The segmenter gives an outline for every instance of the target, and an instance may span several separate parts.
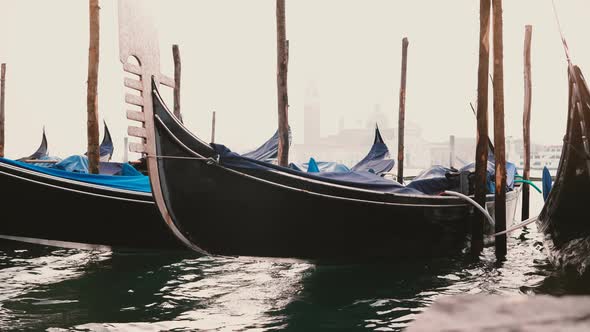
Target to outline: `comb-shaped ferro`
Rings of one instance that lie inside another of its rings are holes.
[[[156,152],[153,103],[152,98],[152,79],[158,87],[160,83],[174,89],[174,80],[160,73],[160,64],[159,45],[157,37],[157,31],[144,7],[145,3],[140,0],[119,0],[118,12],[119,36],[119,55],[124,71],[136,77],[124,79],[124,86],[132,90],[125,94],[125,101],[133,108],[126,111],[127,119],[141,123],[141,126],[128,126],[128,135],[139,138],[141,142],[129,142],[129,148],[131,152],[141,153],[147,158],[147,169],[149,174],[153,197],[167,226],[178,239],[188,247],[203,254],[208,254],[187,239],[174,223],[168,211],[163,198],[157,164],[158,162]],[[134,58],[138,64],[129,61]]]

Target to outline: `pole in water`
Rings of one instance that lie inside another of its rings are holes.
[[[405,112],[406,90],[407,64],[407,60],[408,40],[405,36],[402,40],[402,54],[401,75],[401,79],[399,95],[399,109],[398,132],[398,154],[397,158],[398,164],[397,178],[398,182],[403,184],[404,141],[405,121]]]
[[[456,152],[455,147],[455,137],[454,135],[450,135],[449,142],[450,153],[449,160],[449,164],[452,169],[454,166],[454,162],[456,158],[455,155]]]
[[[277,87],[278,109],[278,129],[279,133],[278,154],[278,165],[286,167],[288,164],[289,151],[288,116],[288,94],[287,83],[288,55],[288,42],[286,38],[286,33],[285,0],[276,0],[277,51]]]
[[[212,124],[211,139],[211,143],[214,143],[215,141],[215,136],[216,118],[216,113],[214,110],[212,113]]]
[[[494,125],[495,165],[496,180],[495,189],[495,232],[503,232],[506,228],[506,172],[505,149],[504,107],[503,61],[503,37],[502,0],[493,0],[492,4],[493,12],[493,61],[494,65],[493,69],[494,85],[493,89]],[[507,240],[506,233],[495,237],[495,252],[497,260],[504,260],[507,253]]]
[[[100,20],[99,13],[100,8],[98,0],[89,0],[89,19],[90,17],[88,68],[87,97],[87,134],[88,138],[87,151],[89,169],[89,173],[95,174],[99,174],[99,139],[98,116],[98,100],[97,91],[98,79],[99,57]]]
[[[479,44],[478,86],[477,111],[477,137],[476,160],[475,193],[475,200],[481,207],[485,207],[486,203],[487,187],[488,137],[488,84],[489,62],[489,47],[490,13],[491,5],[490,0],[480,0],[480,21]],[[484,240],[483,238],[484,216],[477,214],[472,224],[471,253],[472,257],[478,257],[483,249]]]
[[[173,92],[174,102],[174,106],[173,113],[178,119],[181,123],[183,122],[181,113],[180,104],[180,99],[181,77],[181,62],[180,53],[178,45],[174,44],[172,47],[173,54],[174,70],[174,83],[175,81]]]
[[[530,128],[531,112],[532,94],[531,71],[531,48],[532,26],[528,24],[525,28],[524,53],[524,101],[523,124],[524,161],[523,180],[530,180],[530,157],[531,153],[530,144]],[[523,183],[522,193],[523,197],[522,202],[522,216],[521,220],[525,220],[529,218],[530,210],[530,187],[527,183]]]
[[[5,136],[5,132],[4,128],[5,124],[5,84],[6,64],[2,62],[0,72],[0,157],[4,157]]]

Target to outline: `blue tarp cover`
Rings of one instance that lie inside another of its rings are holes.
[[[229,168],[236,169],[253,170],[266,171],[279,170],[283,172],[325,182],[375,191],[404,194],[425,195],[414,189],[405,187],[397,182],[366,171],[357,172],[353,171],[345,172],[331,172],[309,173],[279,166],[245,157],[233,152],[223,145],[211,143],[212,148],[218,153],[221,164]]]
[[[122,176],[139,176],[143,174],[138,171],[132,166],[127,163],[105,162],[99,162],[99,170],[100,174]],[[86,156],[78,155],[73,155],[49,167],[71,172],[84,173],[89,173],[88,166],[88,159]]]
[[[343,164],[338,163],[334,162],[316,161],[314,160],[316,164],[319,169],[319,172],[349,172],[351,171],[348,167]],[[288,167],[298,171],[304,172],[308,172],[309,163],[290,163]]]
[[[267,141],[255,150],[242,154],[242,156],[253,159],[258,160],[266,161],[278,158],[277,157],[278,151],[278,143],[279,139],[278,134],[279,136],[278,129],[273,136]],[[291,134],[291,130],[289,126],[288,130],[289,140],[289,146],[292,138]]]
[[[440,165],[436,165],[423,171],[414,178],[407,186],[407,187],[415,189],[427,194],[437,194],[446,190],[458,191],[459,185],[459,177],[447,177],[446,174],[452,172],[452,169]]]
[[[149,178],[143,175],[131,176],[117,176],[98,174],[90,174],[74,172],[71,172],[59,169],[31,165],[26,163],[3,158],[0,158],[0,162],[41,173],[72,180],[99,185],[115,188],[143,192],[151,192],[151,188]]]
[[[352,171],[367,171],[372,173],[379,174],[385,173],[391,170],[396,162],[392,158],[391,160],[388,148],[384,142],[377,126],[376,125],[374,142],[369,152],[362,160],[352,167]]]
[[[542,175],[542,192],[544,200],[545,201],[546,201],[548,197],[552,187],[552,178],[548,168],[546,166],[543,168]]]

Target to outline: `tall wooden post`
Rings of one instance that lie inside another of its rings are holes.
[[[87,129],[88,143],[87,152],[89,163],[89,172],[93,174],[99,174],[99,135],[98,112],[97,83],[98,84],[99,48],[99,5],[98,0],[89,0],[89,21],[90,21],[88,69],[87,96]]]
[[[402,54],[401,75],[401,79],[399,95],[399,109],[398,132],[398,164],[397,179],[399,183],[403,183],[403,173],[404,151],[405,111],[406,89],[407,58],[408,40],[405,36],[402,40]]]
[[[454,162],[456,158],[455,153],[455,137],[454,135],[450,135],[449,142],[450,153],[449,158],[449,165],[452,169],[454,166]]]
[[[211,139],[211,143],[213,143],[215,142],[215,138],[216,120],[216,113],[214,110],[212,113],[212,122]]]
[[[285,0],[276,0],[276,14],[277,36],[277,86],[278,108],[278,129],[279,133],[278,156],[278,164],[285,167],[288,166],[289,148],[288,119],[288,101],[287,80],[288,58],[288,42],[286,38],[285,5]]]
[[[5,129],[4,131],[5,123],[5,84],[6,64],[2,62],[0,72],[0,157],[4,157],[5,135]]]
[[[488,135],[488,84],[489,62],[489,50],[490,14],[491,4],[490,0],[480,0],[480,21],[479,44],[478,85],[477,110],[477,137],[476,160],[475,193],[475,199],[480,206],[485,207],[487,190]],[[483,227],[485,220],[485,216],[478,214],[472,224],[471,255],[477,258],[483,249]]]
[[[495,174],[495,231],[500,232],[506,230],[506,172],[505,149],[504,110],[503,58],[503,37],[502,0],[492,0],[493,16],[493,34],[494,38],[493,51],[494,69],[493,67],[494,85],[493,92],[494,100],[493,104],[494,110]],[[507,239],[506,234],[496,236],[495,243],[495,253],[497,259],[504,259],[507,252]]]
[[[524,161],[523,179],[529,180],[530,176],[530,156],[531,152],[530,147],[530,122],[531,112],[532,94],[531,71],[531,48],[532,26],[526,24],[525,29],[524,52],[524,101],[523,124]],[[522,220],[525,220],[529,218],[530,195],[530,188],[527,183],[523,183],[522,193],[523,197],[522,204]]]
[[[178,45],[174,44],[172,47],[173,54],[174,68],[174,78],[175,86],[173,90],[174,105],[173,114],[178,118],[181,123],[183,122],[180,107],[180,98],[181,76],[181,62],[180,53]]]

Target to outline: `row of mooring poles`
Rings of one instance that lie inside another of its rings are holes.
[[[481,206],[485,206],[487,189],[488,125],[488,93],[490,16],[492,16],[493,38],[493,109],[494,131],[495,185],[495,233],[506,231],[506,169],[505,146],[503,61],[503,35],[502,0],[480,0],[480,29],[478,79],[477,130],[476,166],[475,189],[475,199]],[[523,134],[525,161],[524,174],[523,178],[528,181],[530,169],[530,117],[532,96],[530,50],[532,27],[526,25],[525,30],[524,61],[524,76],[525,96],[523,118]],[[471,253],[475,256],[479,255],[483,249],[483,231],[484,215],[476,216],[472,228]],[[506,233],[495,237],[495,255],[498,260],[505,259],[507,252],[507,238]],[[529,213],[529,184],[523,183],[522,219],[528,219]]]
[[[487,186],[488,126],[487,121],[488,89],[489,59],[489,46],[490,16],[492,16],[493,44],[493,99],[495,178],[495,232],[500,232],[506,230],[506,172],[505,149],[504,116],[503,65],[502,0],[486,0],[480,0],[480,31],[478,75],[477,136],[475,198],[478,204],[485,207],[486,202]],[[483,249],[483,230],[484,216],[477,216],[473,224],[471,250],[473,255],[478,256]],[[505,259],[507,248],[506,234],[496,236],[495,243],[495,253],[498,260]]]

